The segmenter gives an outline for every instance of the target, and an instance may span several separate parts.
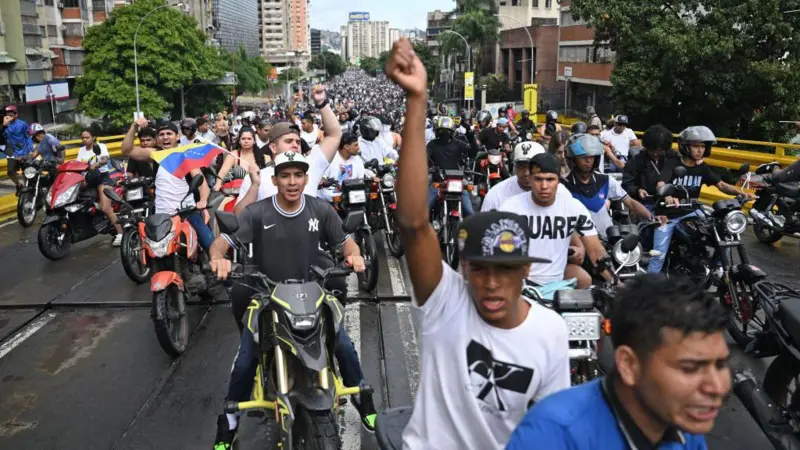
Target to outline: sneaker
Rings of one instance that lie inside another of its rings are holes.
[[[112,246],[115,247],[119,247],[121,246],[122,234],[118,234],[120,233],[116,234],[112,242]]]
[[[229,423],[225,414],[218,416],[217,425],[217,431],[213,450],[231,450],[236,439],[237,429],[231,430],[229,428]]]
[[[362,424],[367,431],[371,433],[374,433],[377,414],[371,394],[359,394],[361,395],[351,397],[354,406],[358,411],[361,417]]]

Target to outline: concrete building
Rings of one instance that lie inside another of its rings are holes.
[[[391,28],[390,30],[389,28],[389,44],[390,48],[395,41],[399,40],[401,36],[401,32],[400,30],[395,28]]]
[[[268,62],[279,68],[292,67],[304,68],[310,60],[311,48],[310,9],[310,0],[259,0],[260,4],[258,12],[260,53]]]
[[[438,37],[443,31],[452,29],[454,20],[452,17],[454,11],[446,11],[437,10],[427,13],[427,24],[425,37],[425,41],[434,56],[438,56],[440,44]]]
[[[562,0],[561,6],[558,51],[558,80],[567,82],[567,92],[566,99],[567,109],[583,114],[587,105],[595,106],[598,114],[605,115],[612,113],[611,86],[611,76],[614,66],[615,55],[605,43],[595,43],[594,28],[587,28],[585,21],[575,20],[570,12],[570,0]]]
[[[288,10],[290,43],[289,49],[290,51],[310,53],[310,0],[286,0],[289,6]]]
[[[258,17],[259,5],[258,0],[212,0],[211,8],[212,14],[213,37],[223,49],[231,52],[236,51],[239,47],[243,47],[249,56],[255,56],[260,53],[259,42],[259,22]]]
[[[311,54],[317,54],[321,53],[321,31],[317,29],[311,29],[310,33],[310,46]]]
[[[390,50],[392,42],[390,36],[389,22],[385,21],[351,21],[346,25],[341,27],[342,47],[342,57],[346,60],[352,63],[356,63],[360,58],[367,57],[373,57],[377,58],[382,52]],[[399,30],[397,30],[397,36],[399,39]]]
[[[534,25],[533,20],[538,19],[552,19],[555,24],[559,17],[559,7],[556,0],[495,0],[501,25],[501,30],[507,30],[527,26]]]
[[[556,24],[540,24],[526,28],[518,28],[501,31],[494,68],[494,73],[501,73],[505,76],[514,95],[510,100],[523,100],[525,84],[537,84],[540,103],[555,103],[559,97],[563,99],[564,83],[557,81],[557,55],[559,28]],[[533,57],[533,73],[531,73],[531,53]],[[534,41],[531,49],[531,37]]]

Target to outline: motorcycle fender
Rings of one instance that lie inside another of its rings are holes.
[[[748,284],[753,284],[767,277],[766,273],[754,265],[746,264],[739,264],[730,271],[730,276],[732,281],[742,281]]]
[[[173,271],[161,271],[153,274],[151,281],[151,291],[154,292],[160,291],[166,289],[169,285],[174,284],[182,291],[184,290],[184,284],[180,275]]]
[[[195,231],[191,225],[188,221],[181,223],[181,233],[183,236],[183,240],[186,244],[186,252],[188,260],[195,260],[197,256],[198,244],[197,236]]]
[[[290,398],[305,409],[311,411],[326,411],[334,409],[334,390],[332,389],[324,390],[317,387],[304,387],[306,388],[296,389],[289,394]]]
[[[42,226],[46,225],[50,223],[58,222],[62,221],[63,217],[59,215],[55,214],[51,215],[48,215],[42,222]]]
[[[343,222],[343,228],[346,233],[353,233],[360,228],[364,221],[364,211],[360,210],[356,210],[348,212]]]

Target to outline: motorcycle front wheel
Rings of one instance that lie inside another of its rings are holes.
[[[172,284],[165,289],[153,293],[154,311],[154,322],[157,339],[163,350],[174,359],[184,353],[188,344],[189,334],[188,318],[185,311],[184,293],[179,290],[176,285]]]
[[[333,411],[329,410],[325,411],[309,411],[301,407],[295,411],[296,418],[292,428],[292,443],[294,449],[305,450],[340,450],[342,446],[337,424]]]
[[[779,231],[755,221],[754,223],[753,230],[756,237],[760,242],[767,244],[772,244],[778,241],[782,238],[782,233]]]
[[[56,261],[62,259],[68,254],[71,247],[71,234],[69,228],[61,234],[61,226],[60,222],[53,222],[42,225],[38,231],[37,240],[38,247],[43,256],[51,260]]]
[[[396,212],[390,210],[389,215],[389,223],[390,229],[385,231],[386,242],[390,253],[393,257],[398,258],[402,257],[404,253],[402,242],[400,238],[399,227],[397,223]]]
[[[366,268],[364,272],[357,274],[359,286],[363,291],[372,291],[376,287],[378,279],[379,264],[376,245],[372,234],[365,230],[359,230],[356,235],[356,241],[359,246],[364,262]]]
[[[443,230],[442,241],[442,251],[444,259],[454,270],[458,270],[459,262],[459,254],[457,237],[459,224],[459,221],[453,221],[448,224],[447,228]]]
[[[729,317],[726,327],[728,332],[737,344],[745,349],[753,340],[754,336],[751,331],[759,332],[763,330],[758,326],[756,315],[759,305],[755,297],[755,291],[751,286],[749,290],[743,283],[738,282],[727,285],[723,284],[718,287],[719,298],[721,305],[729,311]],[[739,299],[739,312],[737,313],[733,306],[734,299],[730,293],[730,289],[736,289],[737,298]]]
[[[35,192],[30,191],[19,194],[17,205],[17,217],[20,224],[26,228],[30,227],[35,221],[37,213],[37,206],[34,201]]]
[[[151,271],[149,266],[143,262],[141,257],[142,245],[137,227],[130,227],[124,231],[120,248],[121,260],[123,268],[127,276],[137,284],[141,284],[147,281],[150,277]]]

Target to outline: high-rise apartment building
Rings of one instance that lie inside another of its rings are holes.
[[[312,55],[321,53],[321,30],[315,29],[311,29],[310,40],[310,47]]]
[[[348,61],[355,63],[361,58],[366,57],[372,57],[377,58],[382,52],[390,50],[392,43],[389,25],[388,21],[351,21],[346,25],[341,27],[341,53],[343,58]],[[399,39],[399,30],[395,30],[394,36]]]
[[[260,53],[272,64],[278,66],[304,66],[310,60],[311,46],[310,11],[310,0],[259,0],[260,4],[258,12],[260,35]]]
[[[231,52],[236,51],[239,47],[243,47],[249,56],[255,56],[259,54],[259,23],[258,18],[259,0],[213,0],[212,7],[212,15],[213,35],[223,49]]]
[[[495,0],[499,19],[501,23],[501,31],[506,30],[524,27],[543,25],[556,25],[559,17],[559,3],[555,0]]]
[[[391,47],[392,44],[396,41],[400,39],[401,35],[401,30],[395,28],[391,28],[390,30],[389,28],[389,46]]]

